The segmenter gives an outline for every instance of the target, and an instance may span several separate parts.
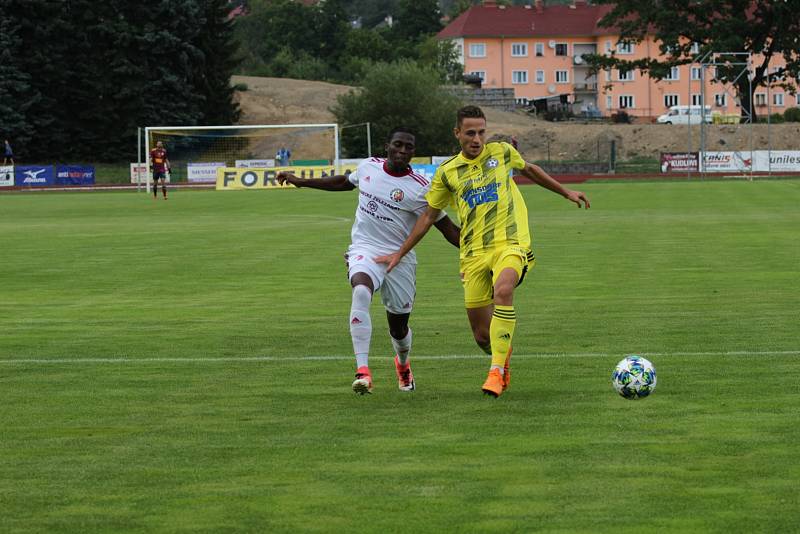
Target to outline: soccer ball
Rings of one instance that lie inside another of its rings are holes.
[[[649,360],[637,355],[628,355],[618,363],[612,374],[612,384],[615,390],[623,397],[627,399],[634,400],[648,396],[653,392],[656,386],[656,371],[654,366]]]

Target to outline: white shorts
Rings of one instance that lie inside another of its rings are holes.
[[[388,312],[398,315],[407,314],[412,311],[416,290],[416,264],[409,262],[401,262],[387,275],[386,270],[386,265],[376,263],[373,258],[384,254],[362,247],[355,247],[351,246],[344,255],[348,272],[348,281],[357,273],[365,273],[371,278],[375,292],[380,292],[383,305]]]

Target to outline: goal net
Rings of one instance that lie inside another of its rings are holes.
[[[151,192],[152,180],[150,153],[160,141],[166,150],[170,165],[169,182],[215,182],[217,167],[239,167],[258,168],[294,165],[338,165],[339,157],[338,124],[290,124],[286,125],[253,125],[174,127],[162,126],[145,128],[140,161],[147,167],[146,190]]]

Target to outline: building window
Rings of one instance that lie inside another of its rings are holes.
[[[606,53],[610,53],[612,50],[612,41],[608,40],[606,40],[605,43],[605,51]]]
[[[627,42],[618,42],[617,45],[617,53],[623,55],[630,55],[634,53],[634,47],[633,43]]]
[[[691,80],[700,80],[700,67],[692,67],[691,70]]]
[[[542,43],[535,43],[535,55],[538,57],[543,57],[544,55],[544,44]]]
[[[519,71],[512,71],[512,84],[528,84],[528,70],[521,70]]]
[[[675,66],[670,69],[671,70],[667,74],[663,79],[667,81],[675,81],[680,79],[680,71],[679,67]]]
[[[633,95],[619,95],[619,108],[623,109],[630,108],[634,108],[634,99]]]
[[[757,93],[753,96],[755,96],[755,105],[758,106],[766,106],[767,102],[766,93]]]
[[[618,81],[633,81],[634,79],[634,71],[630,71],[624,72],[619,71],[618,74]]]
[[[610,110],[613,109],[613,100],[612,96],[606,96],[606,108]]]
[[[691,105],[694,106],[698,106],[702,105],[702,95],[700,94],[692,94],[691,97]]]
[[[773,93],[773,105],[781,107],[785,106],[784,105],[784,94],[782,93]]]
[[[474,43],[469,45],[469,56],[475,58],[482,57],[486,57],[486,47],[485,43]]]
[[[555,48],[555,55],[558,56],[567,56],[568,54],[568,44],[566,43],[556,43]]]
[[[694,54],[699,54],[700,49],[699,44],[699,43],[694,42],[696,43],[692,43],[691,49],[691,53]]]
[[[542,84],[545,83],[545,71],[543,70],[537,70],[535,74],[535,79],[536,83]]]
[[[472,71],[467,74],[477,76],[480,78],[481,82],[485,82],[486,78],[486,72],[484,71]]]
[[[527,43],[512,43],[511,54],[512,57],[528,57],[528,47]]]
[[[556,70],[555,73],[555,79],[556,83],[568,83],[569,81],[569,71],[565,70]]]
[[[727,105],[727,94],[725,93],[719,93],[715,94],[715,106],[720,107],[726,107]]]
[[[796,105],[799,106],[800,106],[800,93],[799,91],[796,95]]]
[[[679,94],[664,94],[664,103],[665,107],[670,108],[670,107],[679,105]]]

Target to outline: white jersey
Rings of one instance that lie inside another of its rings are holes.
[[[395,253],[402,245],[411,232],[419,217],[427,207],[425,196],[430,187],[430,181],[421,175],[409,169],[406,173],[399,175],[392,174],[387,167],[385,158],[369,158],[362,161],[354,172],[349,175],[349,181],[359,188],[359,201],[351,234],[352,247],[367,247],[380,255]],[[412,250],[401,260],[416,263],[416,253]],[[441,218],[445,215],[442,211]]]

